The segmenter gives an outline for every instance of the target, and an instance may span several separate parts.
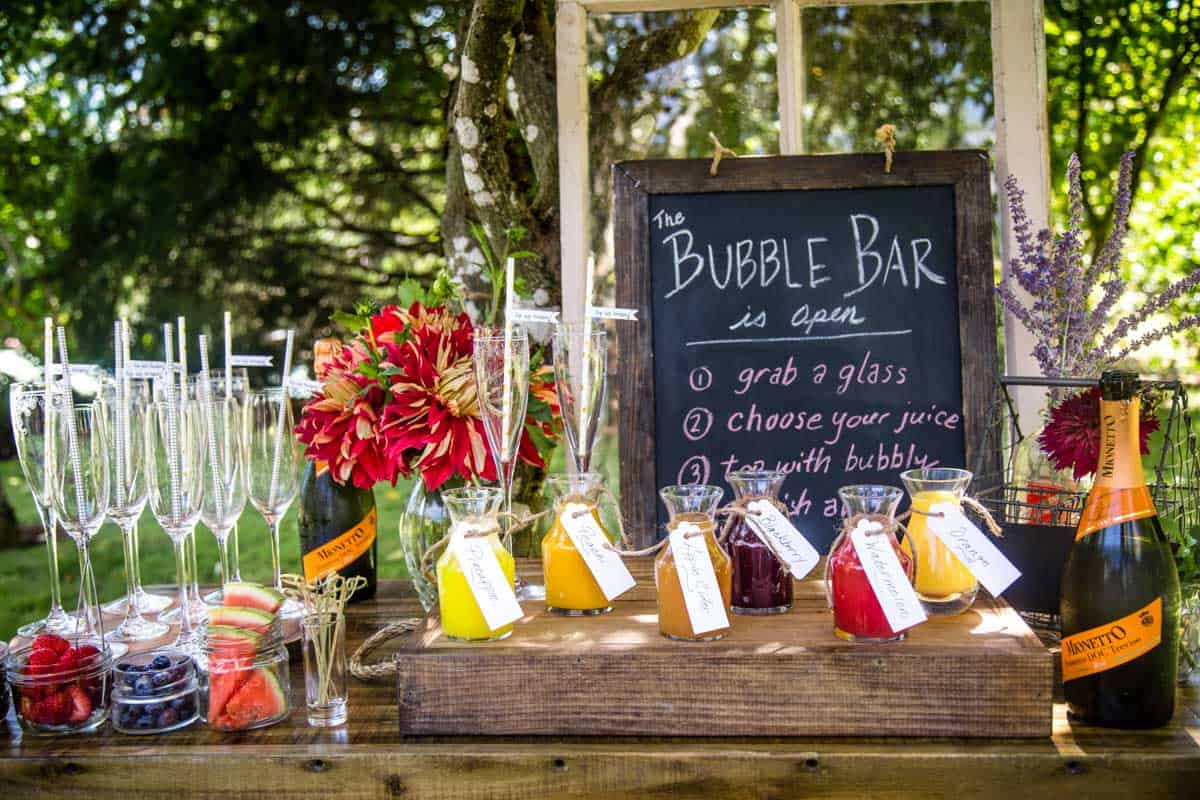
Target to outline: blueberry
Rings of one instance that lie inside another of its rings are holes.
[[[132,670],[133,665],[127,662],[121,662],[116,666],[116,670],[124,672]]]
[[[134,726],[136,728],[142,730],[147,730],[152,729],[155,725],[155,717],[147,715],[143,715],[138,717]]]
[[[186,673],[186,669],[182,666],[179,666],[169,672],[171,682],[182,680]]]
[[[173,682],[173,678],[171,673],[162,671],[153,674],[151,679],[154,686],[157,687],[163,687]]]
[[[138,676],[134,674],[127,674],[124,679],[125,685],[131,689],[135,686]]]
[[[148,716],[156,716],[162,712],[167,706],[167,704],[159,702],[161,703],[151,703],[146,705],[143,710],[143,713]]]
[[[181,711],[184,706],[189,698],[190,697],[184,696],[186,697],[180,697],[170,701],[169,706],[177,711]]]
[[[168,707],[158,715],[157,722],[158,727],[163,728],[169,727],[176,724],[179,720],[179,715],[177,711]]]
[[[154,692],[154,685],[150,676],[146,675],[142,675],[136,679],[134,686],[134,692],[135,696],[144,697],[152,696]]]
[[[171,659],[165,655],[159,655],[151,662],[150,666],[155,670],[164,670],[171,666]]]

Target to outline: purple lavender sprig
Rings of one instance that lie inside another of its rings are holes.
[[[1200,315],[1190,315],[1135,337],[1140,327],[1200,285],[1200,269],[1169,286],[1109,328],[1111,315],[1128,286],[1118,275],[1132,203],[1133,153],[1129,151],[1122,156],[1113,209],[1113,228],[1098,255],[1087,264],[1084,254],[1083,218],[1084,211],[1080,161],[1073,153],[1067,168],[1069,220],[1061,235],[1047,228],[1034,232],[1025,205],[1025,195],[1014,176],[1007,177],[1005,188],[1018,251],[997,290],[1005,309],[1036,338],[1032,353],[1045,376],[1093,375],[1154,342],[1200,326]],[[1100,290],[1098,300],[1091,300],[1097,286]],[[1018,288],[1031,298],[1026,304]]]

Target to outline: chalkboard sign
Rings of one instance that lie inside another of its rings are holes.
[[[718,178],[708,174],[709,161],[642,161],[613,166],[618,305],[639,308],[639,323],[620,329],[619,423],[622,503],[627,527],[641,544],[659,539],[664,520],[656,489],[672,483],[712,483],[727,487],[726,473],[745,466],[788,471],[782,497],[800,528],[819,549],[829,547],[841,509],[835,492],[840,485],[881,482],[900,486],[899,472],[919,466],[968,466],[982,437],[996,360],[989,167],[983,151],[897,153],[892,174],[884,174],[881,155],[748,158],[722,161]]]

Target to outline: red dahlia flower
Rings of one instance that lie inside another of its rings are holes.
[[[1100,426],[1100,390],[1097,386],[1066,398],[1051,409],[1048,422],[1038,437],[1039,446],[1058,470],[1072,469],[1074,480],[1093,473],[1098,466]],[[1149,436],[1160,427],[1152,403],[1142,402],[1139,429],[1140,450],[1143,455],[1149,452]]]

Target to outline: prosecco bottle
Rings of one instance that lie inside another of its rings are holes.
[[[373,491],[348,484],[342,485],[335,481],[326,463],[309,460],[301,480],[298,524],[304,577],[310,582],[334,572],[348,578],[363,576],[368,583],[356,592],[348,602],[358,602],[374,597],[376,590],[377,568],[377,510]],[[314,365],[317,379],[323,379],[330,362],[340,347],[338,340],[321,339],[314,346]]]
[[[1152,728],[1164,725],[1173,717],[1179,637],[1180,589],[1171,549],[1165,537],[1142,472],[1139,433],[1139,378],[1131,372],[1107,371],[1101,378],[1099,457],[1094,484],[1086,501],[1072,549],[1064,566],[1060,607],[1062,622],[1062,666],[1065,696],[1071,718],[1097,725],[1120,728]]]

